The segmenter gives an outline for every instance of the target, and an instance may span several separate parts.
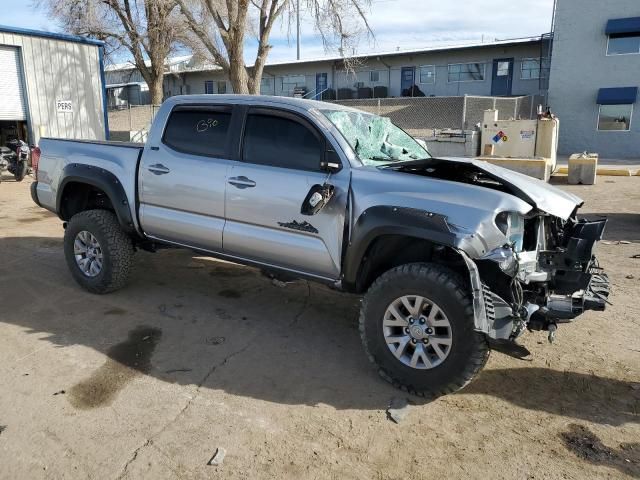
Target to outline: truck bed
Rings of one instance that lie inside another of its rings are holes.
[[[107,170],[119,180],[124,188],[131,206],[135,206],[136,171],[138,162],[145,146],[141,143],[87,140],[77,140],[42,138],[40,144],[42,154],[38,166],[36,191],[38,203],[43,207],[57,214],[57,204],[58,190],[66,168],[68,176],[68,170],[74,164],[79,164]]]

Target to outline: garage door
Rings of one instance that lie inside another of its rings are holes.
[[[26,110],[25,106],[19,55],[19,50],[14,47],[0,46],[0,120],[26,120]]]

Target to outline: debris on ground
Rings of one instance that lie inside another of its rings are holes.
[[[219,345],[225,342],[226,338],[222,336],[218,336],[216,337],[209,337],[205,339],[205,343],[209,345]]]
[[[635,278],[633,274],[630,274],[625,277],[628,279],[633,279]]]
[[[58,391],[54,393],[53,392],[53,396],[62,395],[66,393],[66,391],[64,390],[60,390]]]
[[[224,448],[218,447],[212,458],[209,460],[208,465],[216,466],[221,465],[222,465],[224,458],[226,454],[226,450]]]
[[[272,284],[277,287],[282,288],[286,287],[287,285],[287,283],[283,281],[273,278],[272,280]]]
[[[398,424],[405,419],[410,412],[412,406],[411,406],[406,398],[393,397],[386,411],[388,419],[389,419]]]
[[[0,425],[0,434],[2,434],[7,427],[6,425]]]

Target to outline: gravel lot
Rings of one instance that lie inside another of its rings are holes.
[[[30,202],[29,179],[17,184],[6,175],[0,187],[0,477],[8,479],[67,478],[338,478],[480,478],[541,479],[640,478],[640,279],[640,247],[640,178],[600,177],[598,186],[562,186],[586,198],[585,212],[610,216],[606,242],[599,247],[601,264],[610,272],[613,284],[612,305],[605,313],[588,312],[574,324],[559,327],[556,344],[549,345],[543,333],[526,333],[522,341],[534,354],[521,361],[494,351],[484,372],[465,391],[429,402],[405,395],[380,380],[363,353],[355,321],[360,300],[302,281],[280,288],[252,269],[199,257],[179,250],[137,254],[135,273],[129,288],[106,296],[93,296],[81,290],[70,277],[63,258],[61,221]],[[387,418],[387,405],[406,398],[411,404],[399,425]],[[221,466],[206,465],[218,448],[227,453]]]

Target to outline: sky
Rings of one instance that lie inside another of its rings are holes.
[[[454,45],[539,35],[550,31],[553,5],[553,0],[372,0],[367,17],[375,36],[373,39],[361,38],[357,53],[361,53],[415,49],[424,47]],[[46,17],[45,13],[34,8],[32,0],[0,0],[0,8],[3,13],[0,24],[59,32],[59,28]],[[296,59],[295,30],[292,37],[287,33],[287,22],[283,22],[272,31],[271,43],[273,47],[268,61],[287,61]],[[301,55],[304,60],[337,55],[337,51],[326,51],[322,44],[309,16],[302,13],[302,38]],[[254,42],[249,41],[247,45],[247,63],[253,63],[251,56]]]

